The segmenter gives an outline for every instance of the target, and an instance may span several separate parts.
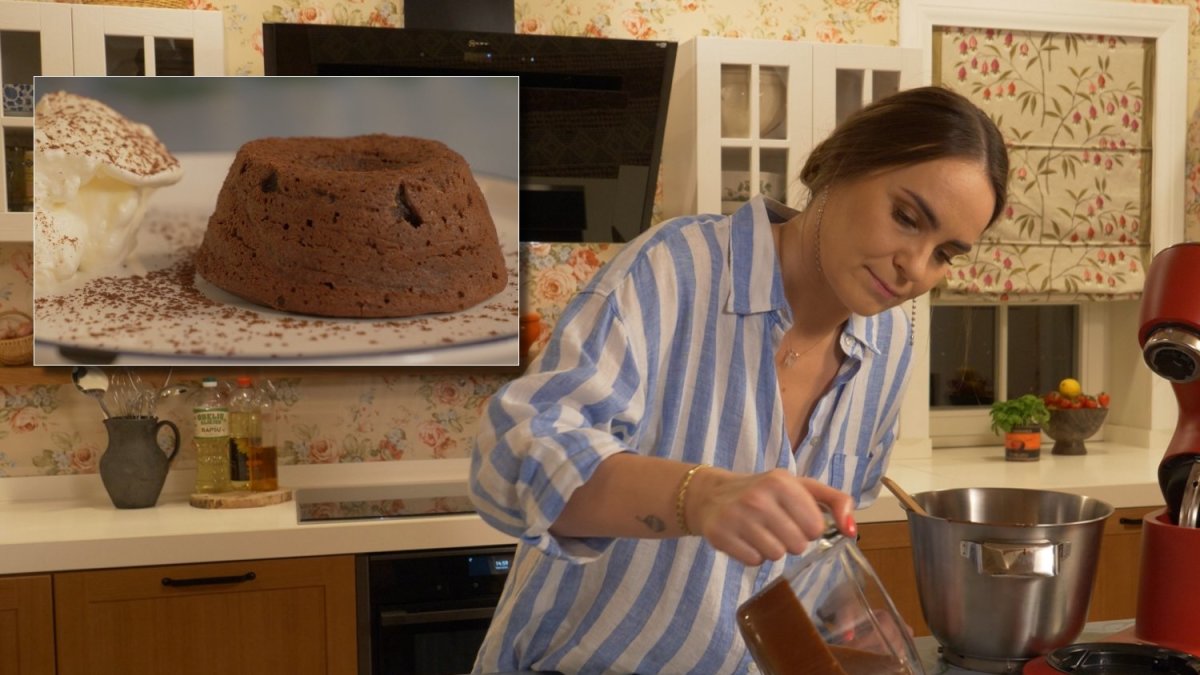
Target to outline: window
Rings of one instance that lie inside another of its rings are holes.
[[[995,305],[935,304],[931,311],[930,371],[929,403],[931,422],[930,432],[934,447],[989,444],[996,441],[990,427],[989,408],[992,402],[1031,393],[1041,395],[1055,389],[1063,378],[1079,378],[1088,392],[1098,393],[1102,385],[1099,379],[1093,381],[1081,375],[1085,358],[1093,364],[1087,369],[1091,374],[1102,372],[1103,349],[1088,349],[1083,340],[1083,315],[1092,314],[1085,305],[1060,304]]]
[[[945,45],[946,29],[968,28],[999,41],[997,48],[1007,50],[1008,30],[1081,35],[1106,36],[1147,40],[1142,129],[1143,140],[1150,134],[1155,151],[1125,165],[1142,164],[1147,236],[1145,262],[1157,252],[1184,239],[1183,194],[1186,123],[1186,88],[1178,85],[1187,79],[1187,8],[1117,2],[1014,0],[999,5],[991,0],[900,0],[900,46],[920,47],[925,55],[923,82],[973,80],[972,71],[982,76],[983,58],[947,72],[940,52]],[[1058,301],[1075,303],[1075,350],[1072,356],[1057,357],[1073,362],[1086,389],[1105,389],[1119,384],[1104,432],[1107,440],[1146,447],[1165,443],[1175,426],[1175,406],[1169,383],[1152,375],[1141,361],[1136,339],[1138,320],[1137,290],[1129,279],[1104,271],[1103,282],[1130,285],[1106,302],[1088,302],[1089,288],[1068,285],[1066,292],[1081,296]],[[996,445],[996,437],[983,427],[987,412],[980,406],[933,406],[932,350],[939,340],[964,340],[962,334],[940,335],[932,330],[929,300],[918,302],[915,369],[902,405],[896,456],[922,456],[935,444],[962,444],[973,435],[977,445]],[[996,373],[1007,372],[1008,349],[1012,309],[1027,306],[1012,303],[1003,280],[992,274],[990,290],[986,272],[980,274],[979,292],[968,284],[961,298],[934,300],[939,309],[949,303],[988,305],[995,314],[992,365]],[[1018,84],[1010,94],[1007,81],[998,99],[997,82],[991,82],[990,99],[1021,108],[1023,90]],[[1004,50],[986,60],[990,77],[1004,79],[1009,71],[991,61],[1007,54]],[[1059,162],[1058,170],[1073,181],[1079,174],[1068,167]],[[993,396],[999,395],[996,387],[1014,384],[993,375]],[[1056,55],[1055,70],[1067,68],[1057,59],[1075,51],[1073,47]],[[1007,216],[1020,234],[1019,211]],[[1089,235],[1088,224],[1067,233]],[[1096,154],[1089,146],[1087,155],[1094,172]],[[1001,130],[1013,126],[1013,113],[1009,112]],[[1108,114],[1106,101],[1097,108],[1097,117]],[[1090,107],[1081,110],[1081,118],[1092,119]],[[1029,263],[1024,270],[1046,274]],[[1107,170],[1106,155],[1101,155],[1100,165]],[[1045,92],[1063,91],[1055,84]],[[1001,251],[1000,262],[1006,266],[1005,251]],[[1106,150],[1112,151],[1110,139],[1105,139]],[[1074,109],[1067,119],[1074,125]],[[967,429],[953,428],[960,421]],[[973,93],[989,98],[981,89]]]

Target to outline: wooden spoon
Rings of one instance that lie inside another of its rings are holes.
[[[907,492],[891,479],[885,476],[881,478],[881,482],[908,510],[920,515],[925,516],[929,515],[923,507]]]

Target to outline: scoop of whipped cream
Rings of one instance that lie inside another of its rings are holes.
[[[34,263],[35,281],[53,286],[71,279],[79,272],[101,270],[123,262],[136,246],[136,236],[150,196],[158,188],[176,183],[183,177],[182,168],[148,126],[130,121],[100,101],[60,91],[43,96],[35,108],[34,131]]]

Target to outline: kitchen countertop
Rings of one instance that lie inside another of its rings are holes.
[[[1040,459],[1032,462],[1006,461],[1002,445],[974,448],[934,449],[929,457],[893,459],[886,474],[909,493],[967,487],[1010,487],[1043,489],[1090,496],[1107,502],[1116,508],[1162,505],[1164,501],[1157,480],[1157,472],[1164,450],[1140,448],[1103,442],[1087,442],[1087,454],[1078,456],[1058,456],[1050,454],[1050,444],[1044,445]],[[897,500],[884,488],[875,504],[857,513],[857,522],[873,522],[906,520],[905,512]]]
[[[120,510],[113,507],[97,475],[0,478],[0,574],[9,574],[167,564],[511,544],[513,539],[490,528],[476,515],[467,514],[301,524],[297,521],[295,501],[255,508],[210,510],[191,507],[187,499],[195,471],[172,471],[156,508]],[[1155,478],[1162,452],[1094,442],[1085,456],[1058,457],[1045,452],[1038,462],[1006,462],[1001,447],[935,450],[931,457],[895,459],[887,474],[911,493],[970,486],[1031,487],[1089,495],[1118,507],[1149,506],[1163,503]],[[464,492],[469,466],[467,459],[323,465],[280,466],[280,484],[287,488],[376,485],[441,484]],[[859,523],[905,520],[904,512],[894,496],[884,490],[873,505],[857,514]]]
[[[97,474],[72,476],[0,479],[0,574],[359,553],[511,544],[514,540],[489,527],[475,514],[306,523],[298,523],[296,501],[260,507],[232,509],[203,509],[190,506],[188,499],[195,470],[171,471],[156,508],[122,510],[114,508]],[[282,488],[371,485],[445,484],[455,492],[465,493],[469,461],[463,459],[279,467]]]

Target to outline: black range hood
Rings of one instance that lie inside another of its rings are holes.
[[[499,33],[513,33],[515,28],[514,5],[510,0],[404,0],[404,28],[411,29],[462,31],[477,31]]]

